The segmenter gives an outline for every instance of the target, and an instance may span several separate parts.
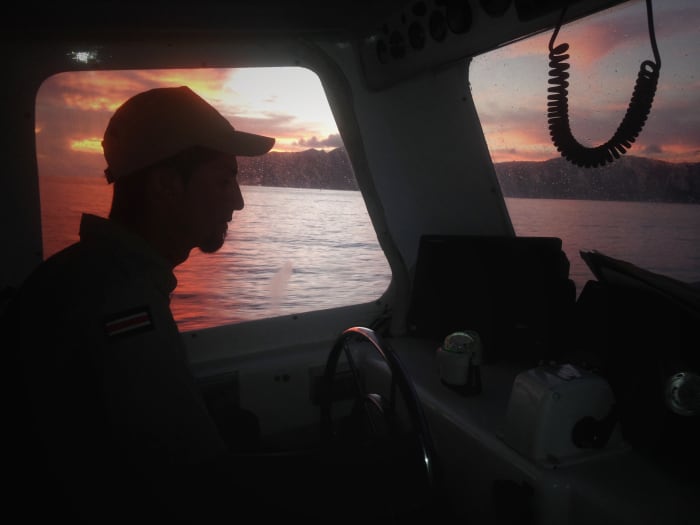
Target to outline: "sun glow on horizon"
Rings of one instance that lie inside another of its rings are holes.
[[[319,77],[313,71],[300,67],[283,67],[279,68],[268,67],[231,70],[223,86],[218,100],[222,113],[230,115],[233,122],[258,120],[269,124],[271,128],[277,130],[274,151],[296,151],[313,147],[320,149],[328,149],[342,145],[334,119]],[[280,89],[281,80],[284,87]]]

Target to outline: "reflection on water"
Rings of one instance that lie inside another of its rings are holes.
[[[374,301],[385,291],[390,281],[389,267],[379,246],[359,192],[348,191],[255,187],[243,187],[246,209],[236,213],[223,248],[215,254],[203,254],[197,250],[176,271],[179,283],[172,299],[173,312],[182,331],[229,323]],[[506,202],[517,234],[525,236],[556,236],[563,239],[563,246],[571,264],[571,276],[580,292],[585,282],[593,277],[579,255],[579,251],[595,249],[653,271],[689,282],[700,282],[700,206],[682,204],[527,199],[507,198]],[[44,251],[47,256],[76,240],[81,211],[107,215],[112,189],[100,178],[42,177],[41,186]]]
[[[390,275],[388,264],[379,246],[359,192],[261,187],[244,187],[245,209],[234,214],[225,245],[216,255],[206,255],[194,250],[190,258],[176,270],[179,284],[173,298],[173,310],[180,324],[184,329],[307,311],[361,303],[377,300],[389,285]]]

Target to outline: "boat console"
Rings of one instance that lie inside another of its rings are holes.
[[[595,432],[588,433],[588,438],[576,438],[577,430],[588,421],[601,425],[614,407],[614,398],[609,384],[600,375],[580,370],[569,364],[558,366],[544,365],[525,369],[504,364],[485,364],[481,367],[483,390],[479,395],[467,396],[441,384],[435,357],[436,341],[402,338],[391,342],[412,374],[428,415],[438,455],[450,459],[440,464],[444,471],[444,489],[448,491],[456,514],[477,523],[487,523],[496,516],[500,523],[606,523],[627,524],[650,523],[686,523],[688,516],[697,516],[696,489],[685,478],[622,440],[619,421],[605,429],[603,443],[594,438]]]

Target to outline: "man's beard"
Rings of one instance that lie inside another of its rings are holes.
[[[218,251],[223,245],[225,241],[227,230],[219,235],[212,235],[199,244],[199,249],[204,253],[214,253]]]

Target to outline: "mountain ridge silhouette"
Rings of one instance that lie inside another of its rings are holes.
[[[582,168],[574,165],[562,158],[555,158],[543,161],[510,161],[493,164],[504,197],[640,201],[690,203],[700,203],[700,163],[674,163],[643,157],[626,155],[605,166],[594,168]],[[343,147],[327,151],[312,149],[296,152],[271,152],[261,157],[239,157],[239,182],[244,185],[255,185],[346,190],[358,190],[349,158]]]

